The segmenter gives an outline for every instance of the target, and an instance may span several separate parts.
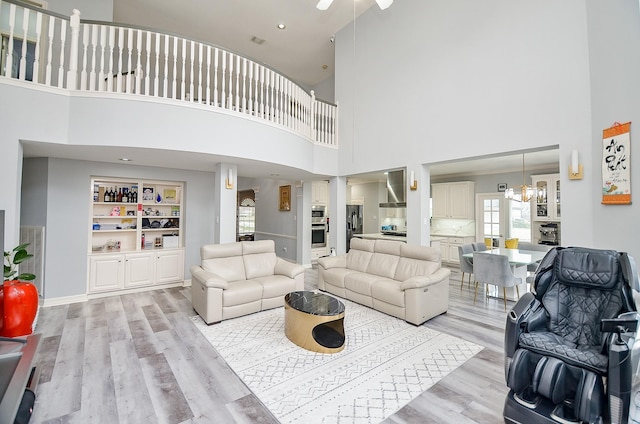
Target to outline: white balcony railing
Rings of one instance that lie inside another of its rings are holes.
[[[174,35],[109,23],[80,21],[80,11],[74,10],[70,18],[8,0],[0,0],[0,33],[2,37],[0,76],[73,91],[120,93],[127,95],[152,97],[190,103],[258,118],[289,129],[319,144],[337,147],[337,106],[315,99],[313,91],[309,94],[295,83],[273,70],[244,57],[216,46]]]

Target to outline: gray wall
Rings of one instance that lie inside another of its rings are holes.
[[[88,228],[91,201],[90,197],[91,193],[90,178],[94,176],[154,179],[185,182],[184,209],[185,278],[190,278],[188,270],[191,265],[199,263],[199,249],[201,245],[214,242],[214,217],[213,173],[200,172],[171,169],[50,158],[48,159],[25,159],[24,164],[25,175],[31,173],[40,175],[38,185],[28,184],[23,187],[24,210],[35,208],[44,209],[46,216],[46,264],[45,299],[83,295],[87,290],[87,254],[90,241]],[[46,180],[41,175],[42,164],[43,160],[48,163]],[[43,203],[41,195],[43,183],[46,188],[46,202]],[[29,214],[25,212],[25,219],[29,219]]]
[[[72,15],[73,9],[78,9],[81,13],[81,19],[88,20],[95,20],[109,22],[113,22],[113,0],[47,0],[49,10],[68,16]]]

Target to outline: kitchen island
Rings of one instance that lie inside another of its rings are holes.
[[[388,235],[380,233],[367,233],[365,234],[353,234],[353,237],[357,237],[365,239],[370,239],[378,240],[376,239],[386,240],[390,240],[406,242],[407,239],[406,236]]]

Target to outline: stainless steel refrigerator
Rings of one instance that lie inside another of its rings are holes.
[[[350,241],[354,234],[363,234],[363,205],[346,205],[346,250],[348,252],[350,248]]]

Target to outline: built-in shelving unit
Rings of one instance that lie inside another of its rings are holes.
[[[182,239],[183,217],[183,183],[165,181],[96,177],[91,180],[92,193],[88,255],[89,261],[89,293],[123,290],[161,284],[178,283],[183,281],[184,256]]]

